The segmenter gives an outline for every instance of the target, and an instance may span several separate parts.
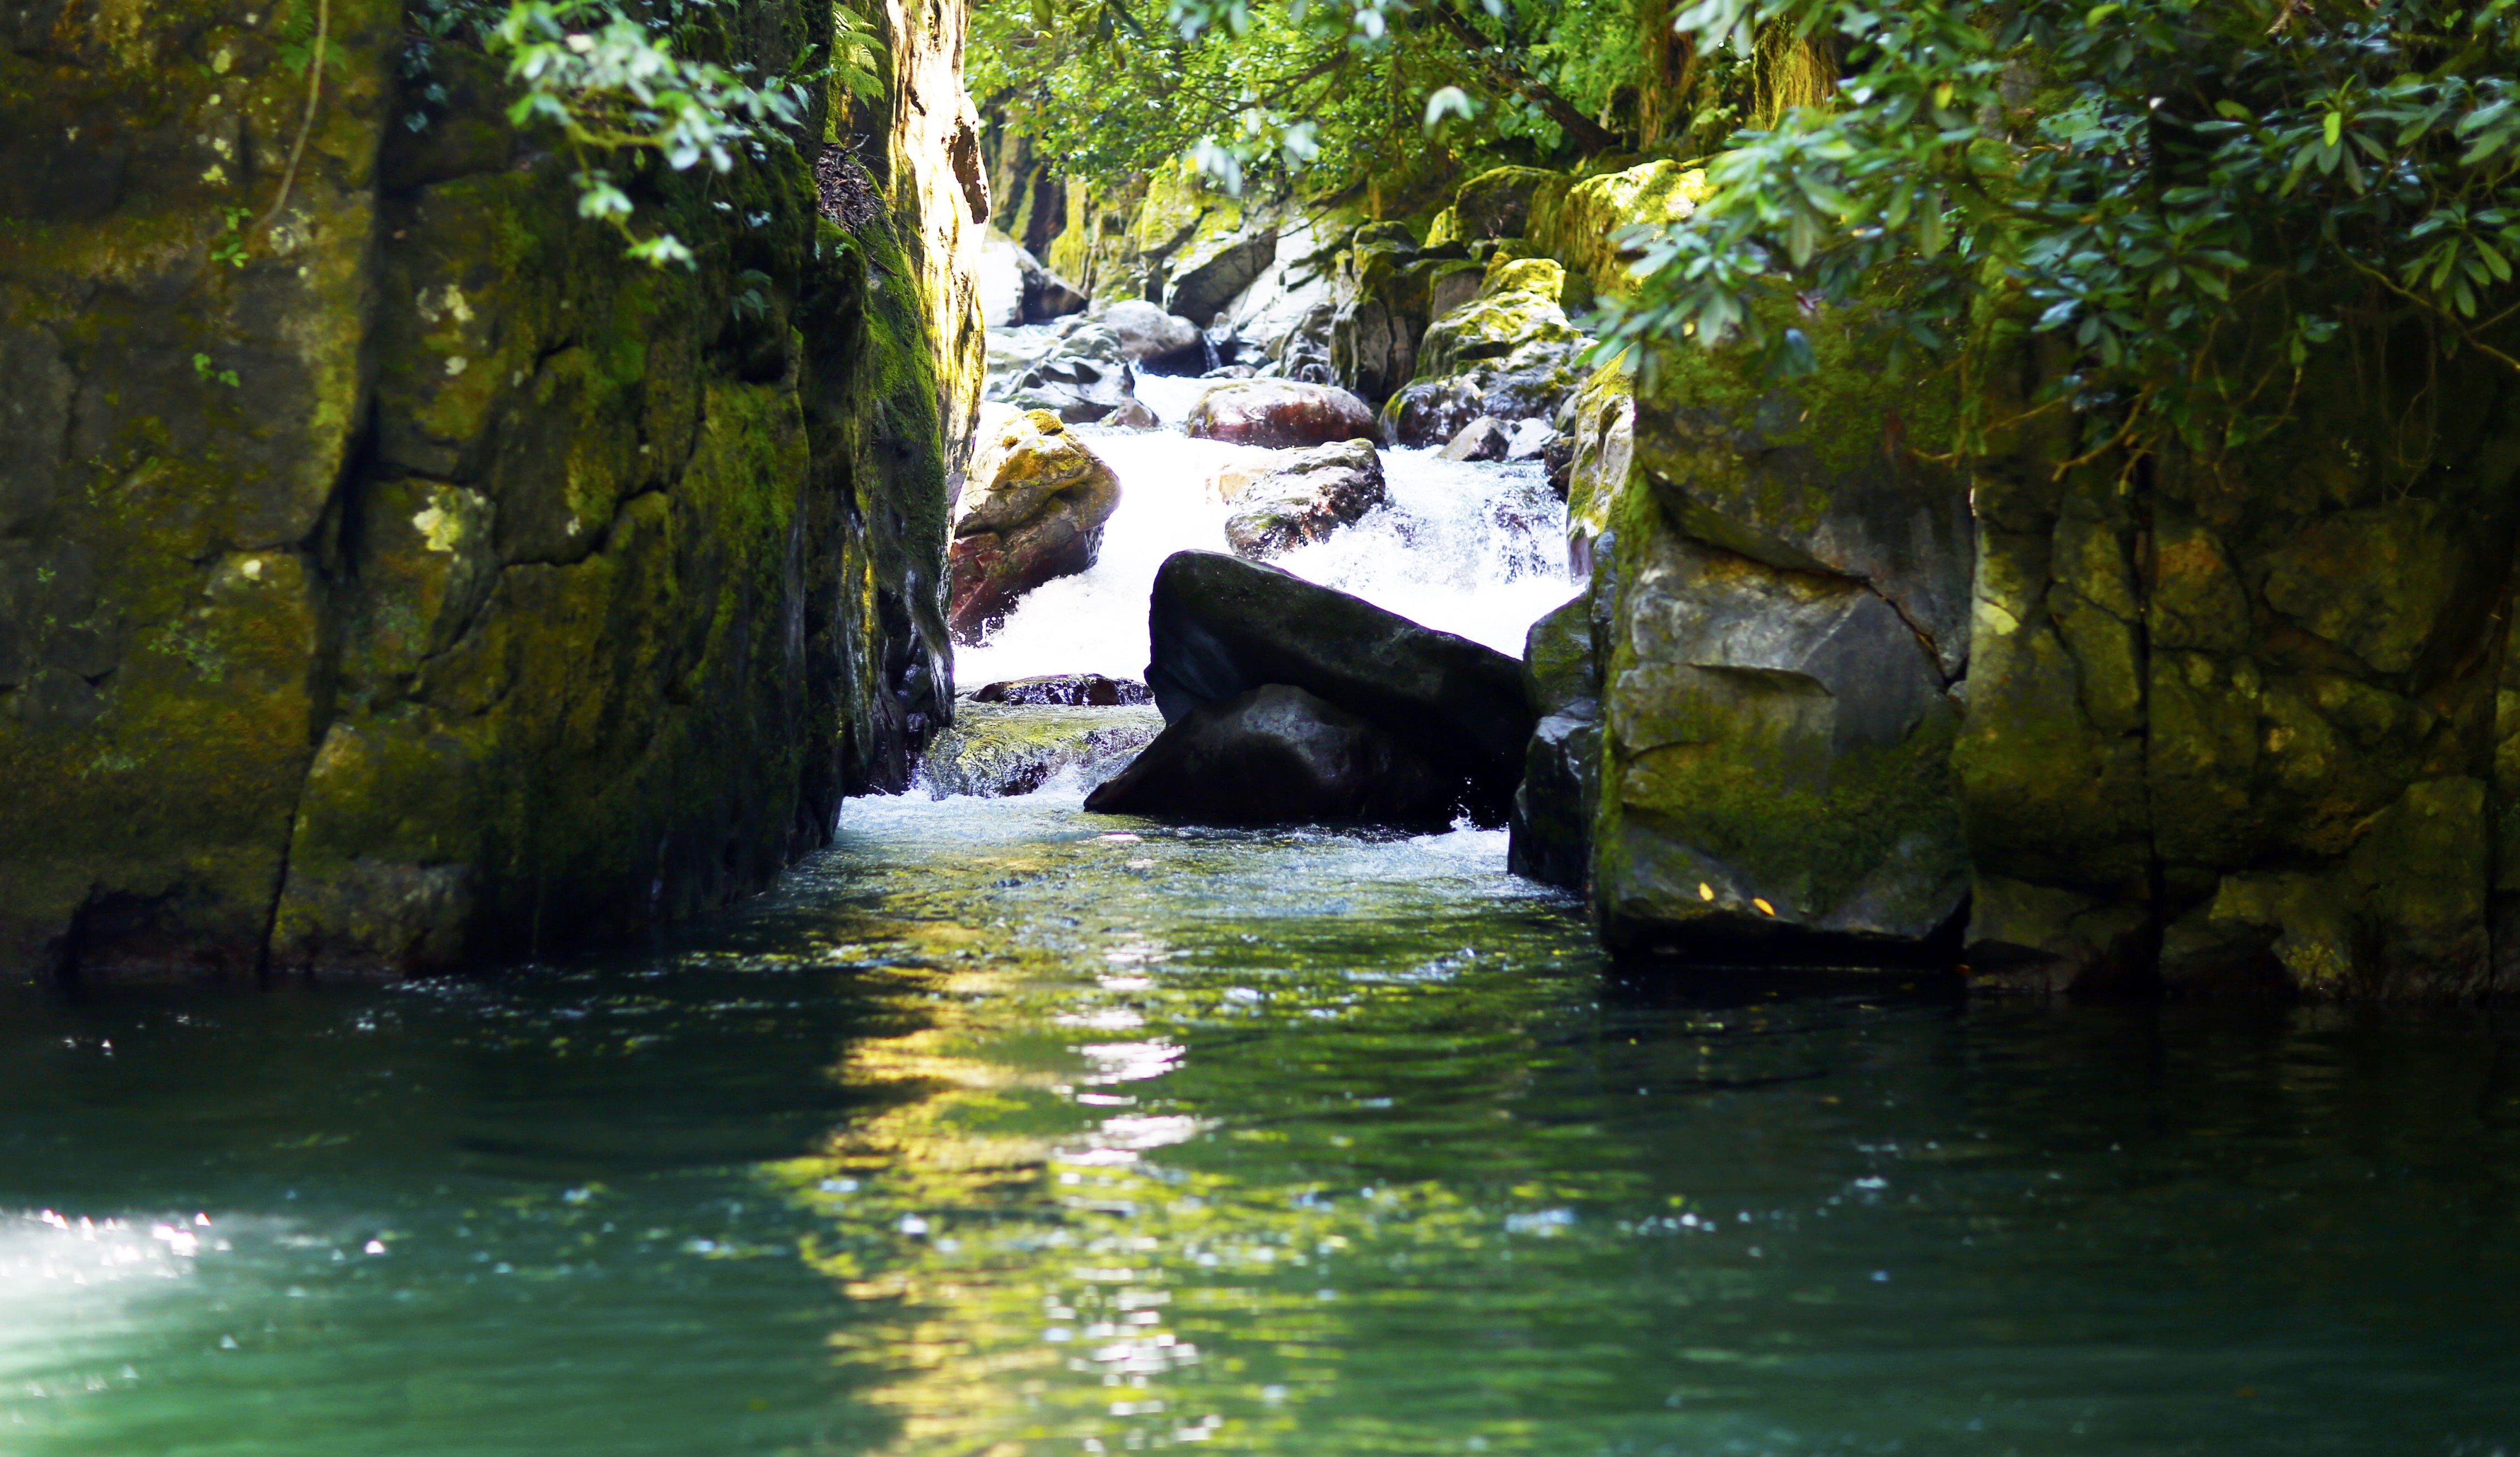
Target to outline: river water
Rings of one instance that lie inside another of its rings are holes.
[[[1965,1002],[1929,978],[1695,974],[1604,965],[1567,898],[1504,874],[1504,836],[1187,831],[1083,814],[1072,784],[1022,797],[852,800],[834,845],[744,910],[605,955],[392,988],[0,1002],[0,1450],[28,1457],[726,1457],[730,1454],[1104,1454],[1174,1446],[1292,1454],[2489,1454],[2520,1451],[2520,1052],[2489,1018]],[[1072,625],[1122,655],[1125,624]]]

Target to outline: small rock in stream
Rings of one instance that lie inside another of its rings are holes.
[[[1506,458],[1508,441],[1503,427],[1492,417],[1482,416],[1462,428],[1439,453],[1442,459],[1459,462],[1493,462]]]
[[[1236,556],[1254,563],[1326,538],[1339,527],[1352,524],[1387,499],[1386,482],[1376,450],[1370,441],[1351,439],[1293,453],[1273,471],[1244,484],[1235,498],[1241,508],[1226,523],[1225,535]]]

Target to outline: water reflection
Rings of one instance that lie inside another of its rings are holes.
[[[1499,838],[1177,833],[1080,815],[1072,794],[1005,801],[853,801],[843,843],[767,903],[656,947],[503,980],[312,997],[6,1005],[0,1051],[0,1451],[308,1457],[432,1454],[1104,1453],[1173,1446],[1286,1453],[2485,1453],[2519,1450],[2520,1056],[2494,1021],[1960,1003],[1927,979],[1686,981],[1602,968],[1567,903],[1503,875]]]

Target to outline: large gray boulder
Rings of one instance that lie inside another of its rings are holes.
[[[1427,628],[1350,595],[1310,583],[1282,570],[1210,552],[1182,552],[1166,560],[1156,575],[1149,604],[1150,660],[1148,683],[1169,723],[1203,704],[1221,703],[1272,682],[1299,687],[1378,726],[1451,775],[1462,803],[1480,823],[1503,824],[1535,718],[1515,660],[1465,639]]]
[[[1449,821],[1458,798],[1456,777],[1375,724],[1293,686],[1270,683],[1221,703],[1199,705],[1171,722],[1135,761],[1089,796],[1084,807],[1093,812],[1142,815],[1212,824],[1340,822],[1437,827]]]
[[[1003,395],[1004,401],[1020,410],[1045,410],[1071,424],[1098,422],[1135,400],[1136,374],[1128,358],[1126,340],[1102,322],[1086,322],[1068,328],[1047,353],[1022,370]]]

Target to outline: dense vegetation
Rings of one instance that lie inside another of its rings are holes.
[[[2500,331],[2520,299],[2511,272],[2520,238],[2520,47],[2513,0],[1934,0],[1886,8],[1849,0],[1378,0],[1255,6],[1244,0],[1176,0],[1160,22],[1123,0],[981,0],[973,93],[1082,175],[1118,175],[1185,155],[1233,182],[1253,169],[1327,193],[1364,181],[1461,175],[1487,159],[1577,167],[1655,154],[1709,158],[1716,199],[1686,224],[1641,240],[1640,289],[1600,324],[1615,344],[1656,349],[1748,336],[1785,369],[1809,363],[1790,301],[1887,301],[1888,348],[1960,360],[2016,325],[2068,341],[2073,363],[2051,401],[2081,406],[2110,439],[2228,449],[2282,422],[2299,366],[2343,330],[2423,328],[2442,347],[2515,362]]]

